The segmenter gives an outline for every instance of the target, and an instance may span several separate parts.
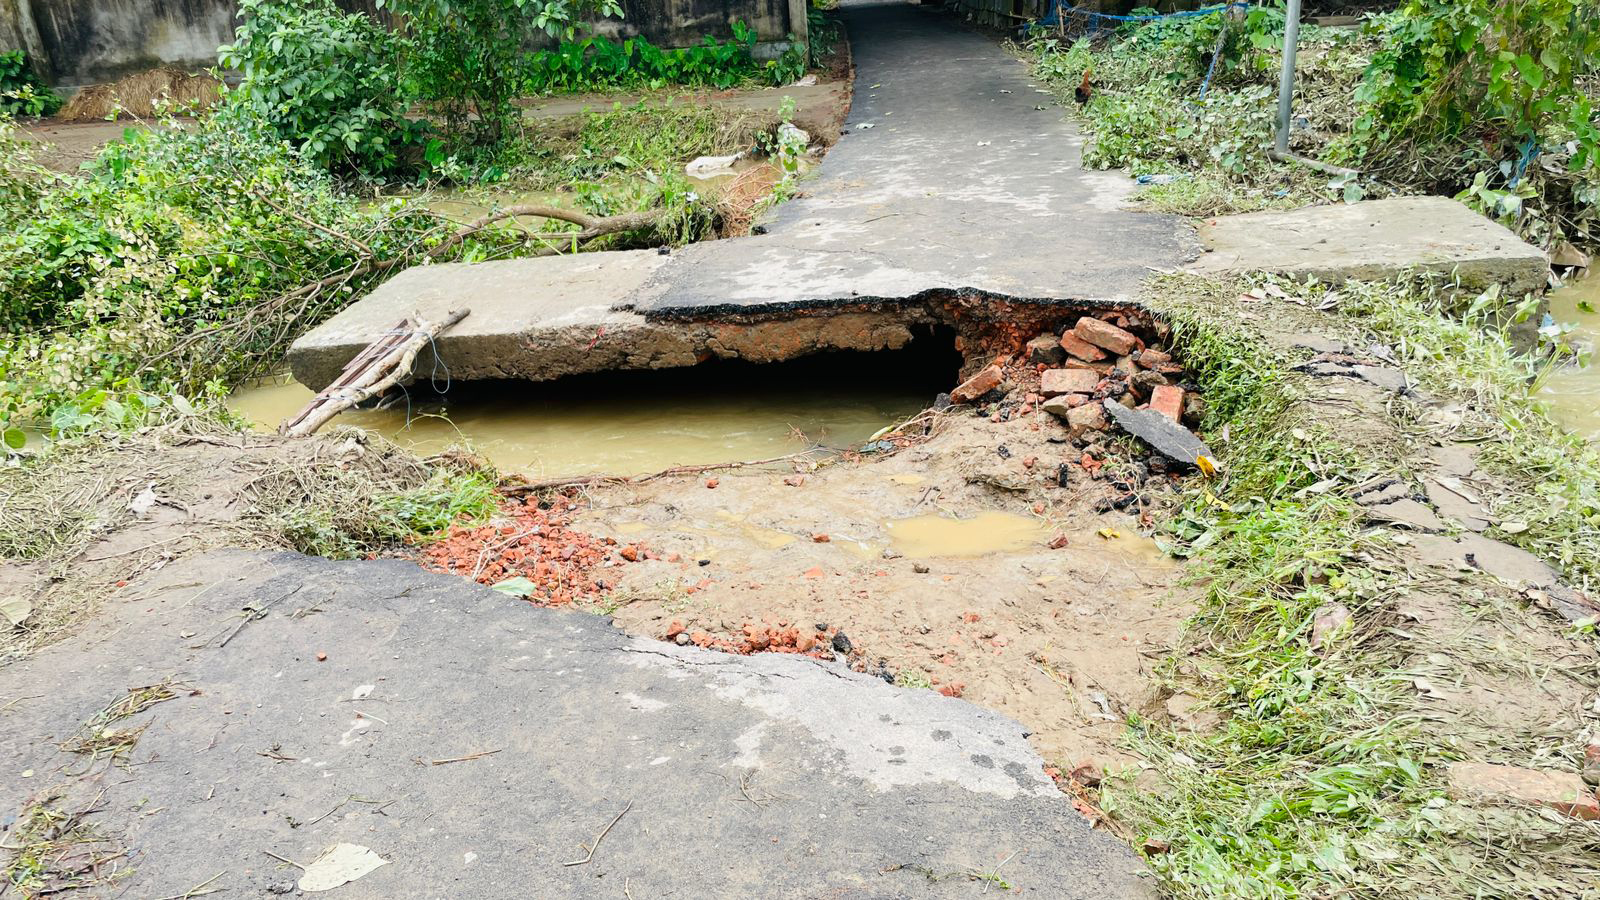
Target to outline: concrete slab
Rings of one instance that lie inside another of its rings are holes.
[[[990,885],[974,877],[995,870],[1021,894],[1054,898],[1147,898],[1155,891],[1130,849],[1084,821],[1050,781],[1016,721],[928,690],[907,690],[804,657],[725,655],[626,636],[597,616],[534,607],[455,577],[426,575],[402,562],[335,563],[303,557],[230,551],[178,562],[138,586],[138,601],[118,604],[94,628],[47,653],[0,670],[0,695],[13,698],[0,748],[0,824],[32,799],[66,788],[58,806],[76,809],[99,796],[89,823],[109,840],[95,848],[122,897],[175,897],[203,883],[241,897],[291,892],[298,873],[266,853],[304,862],[339,841],[370,847],[389,863],[339,890],[340,898],[437,897],[967,897]],[[123,769],[62,752],[58,745],[127,689],[167,680],[182,684],[175,697],[116,725],[144,730]],[[574,865],[604,826],[625,809],[587,864]],[[267,611],[221,644],[251,606]]]
[[[1550,268],[1545,254],[1504,228],[1448,197],[1402,197],[1354,203],[1221,217],[1201,225],[1198,233],[1207,250],[1190,269],[1211,274],[1267,270],[1297,277],[1311,276],[1336,283],[1351,279],[1378,280],[1415,270],[1455,273],[1473,288],[1496,283],[1515,294],[1543,289]]]

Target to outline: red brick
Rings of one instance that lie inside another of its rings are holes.
[[[1547,808],[1579,819],[1600,820],[1600,803],[1593,789],[1584,783],[1579,774],[1472,762],[1451,763],[1448,772],[1449,795],[1459,800],[1486,800],[1494,802],[1532,805]]]
[[[1137,363],[1142,367],[1148,369],[1154,369],[1158,366],[1171,363],[1172,359],[1171,355],[1161,350],[1153,348],[1146,348],[1138,354]]]
[[[1047,398],[1073,393],[1088,394],[1093,392],[1101,379],[1100,374],[1090,369],[1070,368],[1048,370],[1041,374],[1040,391]]]
[[[1119,356],[1126,356],[1143,345],[1136,336],[1114,325],[1092,317],[1086,316],[1080,319],[1073,330],[1076,336],[1087,342]]]
[[[1073,357],[1084,362],[1097,362],[1105,359],[1107,355],[1099,348],[1077,336],[1073,331],[1067,331],[1059,340],[1060,347]]]
[[[1172,385],[1156,385],[1151,391],[1149,408],[1161,413],[1173,421],[1181,424],[1184,407],[1185,393],[1182,388]]]
[[[955,404],[969,403],[999,386],[1003,380],[1003,372],[999,364],[992,364],[965,381],[951,392],[951,402]]]

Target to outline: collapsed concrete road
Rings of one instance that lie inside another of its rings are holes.
[[[29,817],[41,810],[96,810],[85,821],[102,842],[82,849],[105,856],[92,885],[129,897],[177,897],[203,883],[241,897],[293,892],[300,872],[270,854],[305,865],[337,842],[368,847],[387,863],[337,890],[340,897],[966,897],[1005,883],[1024,895],[1057,898],[1152,897],[1153,887],[1129,849],[1089,825],[1058,792],[1015,721],[930,691],[898,690],[872,678],[795,656],[738,657],[628,637],[593,615],[540,609],[453,577],[427,576],[400,562],[333,563],[304,557],[231,551],[193,558],[155,573],[84,634],[0,673],[0,695],[13,699],[0,764],[9,845],[26,839]],[[134,689],[165,685],[166,698],[123,720],[96,716]],[[86,756],[59,749],[87,736],[100,752]]]

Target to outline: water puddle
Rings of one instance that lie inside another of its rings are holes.
[[[894,550],[909,558],[952,557],[967,558],[1040,547],[1049,537],[1048,525],[1039,520],[1015,514],[988,510],[969,519],[957,519],[934,515],[928,515],[890,521],[885,524]]]
[[[1600,347],[1600,275],[1571,283],[1549,294],[1550,313],[1556,322],[1574,326],[1568,338],[1572,343],[1589,350],[1587,363],[1582,366],[1571,364],[1549,373],[1537,396],[1549,407],[1552,417],[1562,424],[1592,441],[1600,441],[1600,367],[1595,366],[1596,352]]]
[[[686,369],[582,376],[550,383],[470,383],[454,386],[446,399],[421,399],[386,410],[353,410],[333,422],[373,430],[420,454],[437,453],[452,445],[468,446],[505,472],[544,477],[603,473],[632,476],[673,467],[769,458],[814,448],[842,449],[865,440],[881,428],[919,412],[951,381],[953,369],[926,365],[927,354],[911,350],[884,353],[826,355],[780,364],[709,363]],[[289,379],[281,378],[234,392],[227,405],[262,431],[270,431],[312,398],[312,391]]]

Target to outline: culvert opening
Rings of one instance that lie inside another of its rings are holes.
[[[768,364],[716,359],[685,367],[572,375],[545,382],[493,380],[450,383],[424,378],[386,408],[350,410],[337,423],[373,430],[420,454],[466,443],[503,471],[536,477],[593,474],[635,475],[682,465],[699,465],[766,458],[812,449],[843,450],[932,405],[937,395],[956,383],[963,361],[953,328],[921,324],[911,329],[912,340],[897,350],[825,352]],[[239,391],[229,402],[234,410],[268,431],[309,401],[313,393],[296,382],[281,379]]]

